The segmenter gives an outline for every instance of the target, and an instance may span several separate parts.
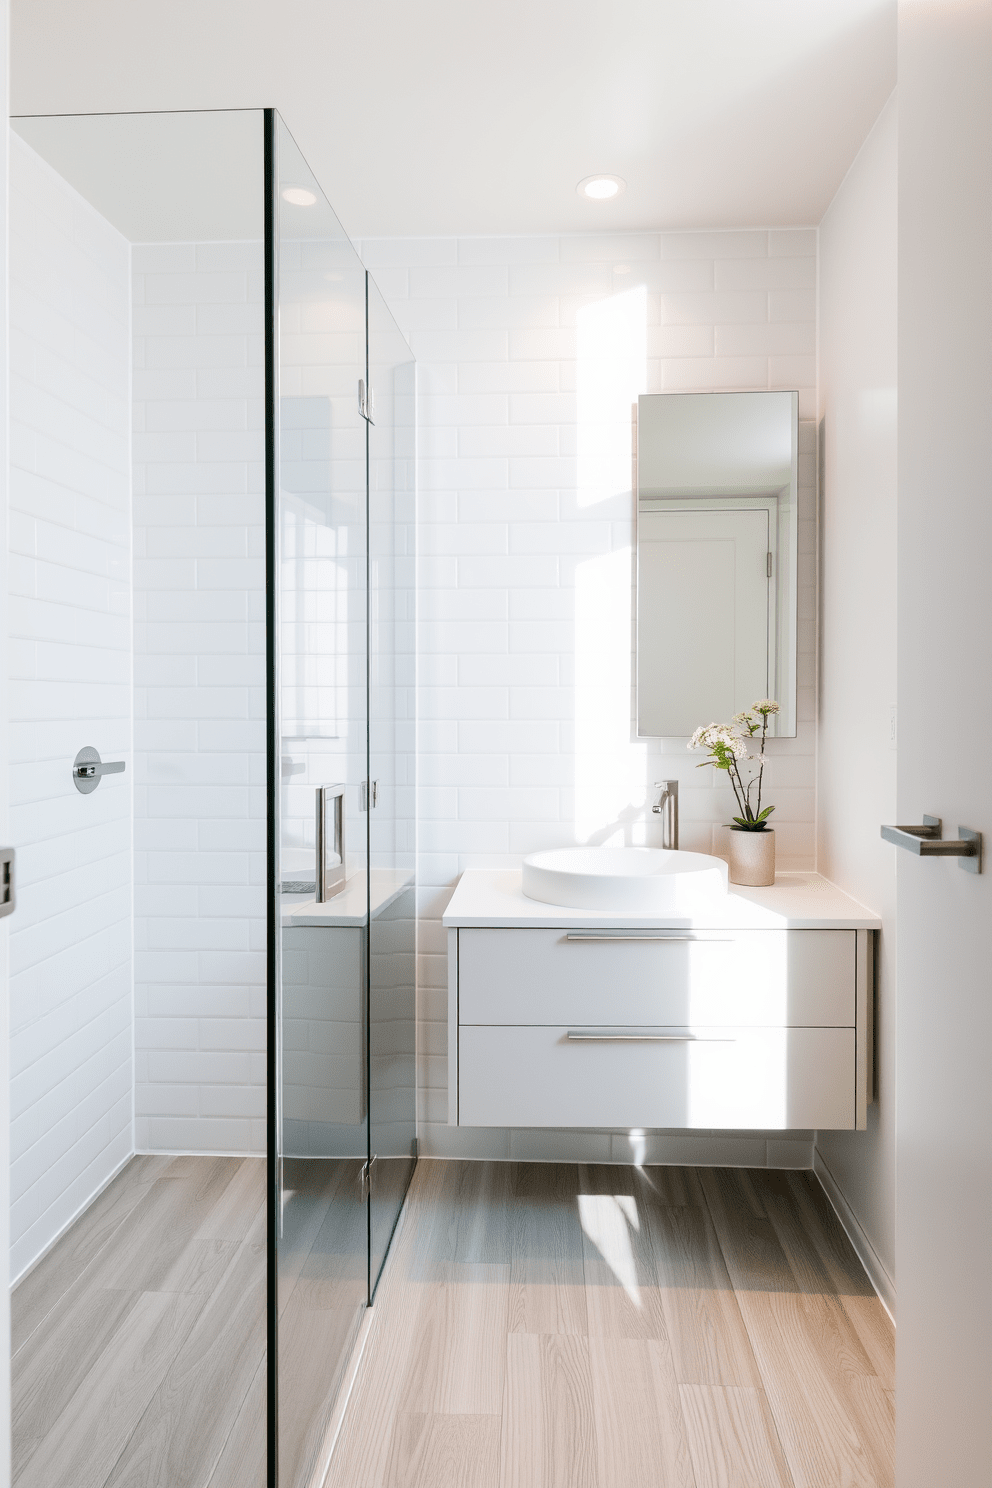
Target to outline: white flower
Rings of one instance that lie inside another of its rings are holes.
[[[731,721],[734,724],[748,725],[757,721],[757,715],[754,708],[736,713]]]
[[[766,698],[758,701],[753,704],[750,711],[756,714],[760,714],[766,717],[780,712],[780,706],[776,701]]]
[[[738,759],[747,757],[747,744],[730,726],[711,723],[696,729],[687,748],[692,749],[704,748],[712,751],[718,745],[726,746]]]

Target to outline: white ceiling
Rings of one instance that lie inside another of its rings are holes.
[[[817,223],[895,83],[896,0],[501,0],[485,7],[470,0],[103,0],[13,0],[11,85],[13,113],[64,113],[124,110],[278,107],[351,235],[356,237],[809,224]],[[600,170],[623,176],[628,189],[611,203],[592,203],[575,195],[576,181]]]
[[[12,128],[132,243],[262,239],[264,228],[263,116],[260,110],[182,113],[108,114],[15,118]]]

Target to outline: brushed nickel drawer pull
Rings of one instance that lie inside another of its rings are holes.
[[[702,1037],[689,1034],[683,1035],[630,1032],[614,1032],[569,1030],[566,1036],[569,1041],[622,1042],[653,1042],[676,1043],[699,1042],[736,1042],[734,1037]]]
[[[692,934],[669,934],[665,933],[647,934],[614,934],[589,932],[591,933],[567,933],[565,939],[570,942],[625,942],[630,941],[714,943],[729,943],[734,937],[701,936]]]

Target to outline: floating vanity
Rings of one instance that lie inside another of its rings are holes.
[[[779,874],[774,887],[717,892],[702,906],[668,913],[567,907],[525,896],[520,870],[464,872],[447,909],[449,985],[449,1123],[464,1126],[622,1128],[864,1129],[873,1095],[873,966],[878,918],[816,874]]]

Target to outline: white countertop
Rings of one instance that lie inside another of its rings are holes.
[[[357,927],[366,924],[370,911],[372,920],[382,914],[414,881],[412,873],[373,868],[371,875],[371,905],[367,897],[365,871],[360,871],[349,878],[341,892],[320,904],[312,897],[282,904],[282,923],[284,928],[303,927]]]
[[[521,871],[466,870],[461,877],[442,920],[446,927],[550,928],[598,925],[609,928],[713,928],[736,929],[761,928],[880,929],[881,918],[818,874],[810,872],[778,873],[774,887],[748,888],[735,885],[707,911],[679,917],[565,908],[530,899],[521,892]]]

